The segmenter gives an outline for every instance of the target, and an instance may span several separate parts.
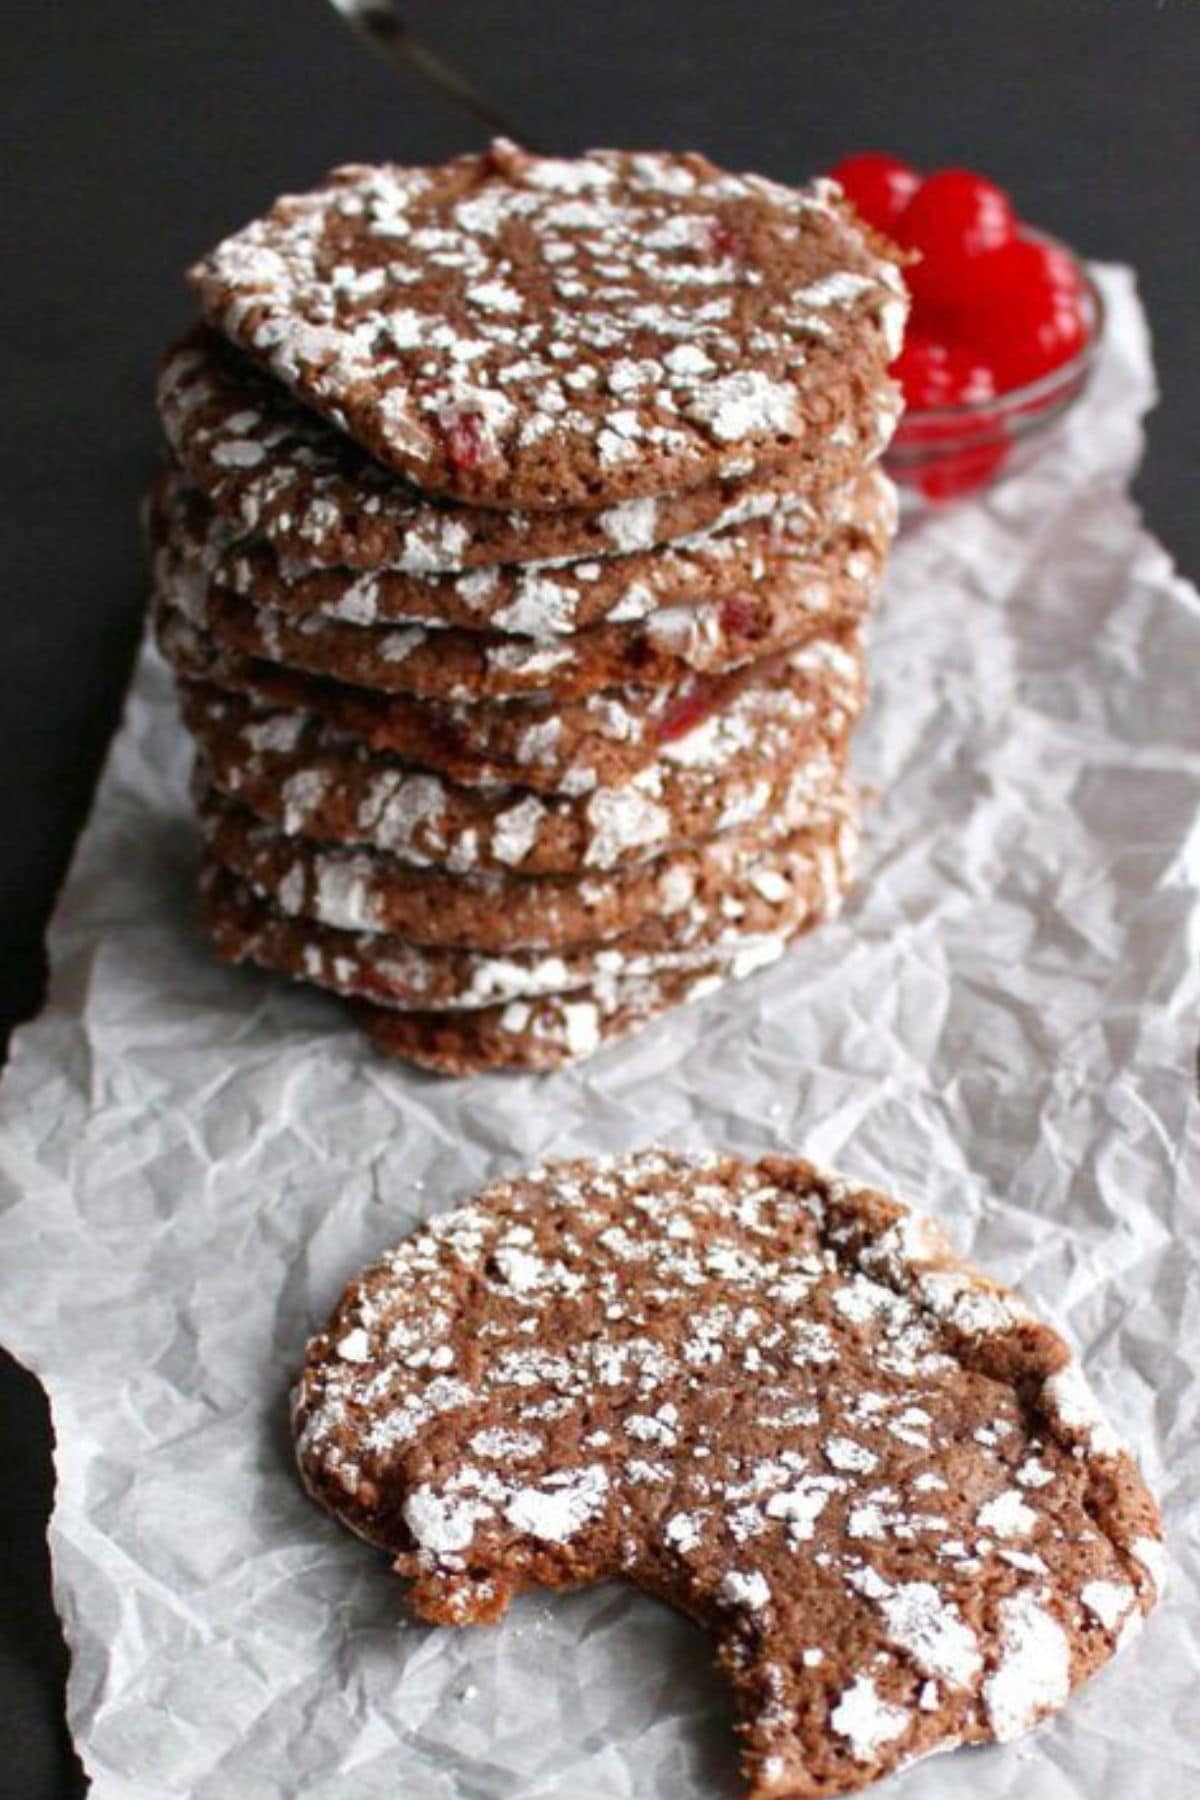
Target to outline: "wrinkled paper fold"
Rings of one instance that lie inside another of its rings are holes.
[[[291,1471],[285,1394],[307,1338],[352,1272],[426,1213],[539,1158],[649,1143],[803,1151],[929,1204],[959,1244],[1061,1321],[1167,1503],[1175,1589],[1136,1646],[1028,1743],[918,1764],[885,1790],[908,1800],[1183,1800],[1200,1786],[1200,1436],[1200,1302],[1190,1090],[1197,986],[1200,603],[1141,525],[1127,493],[1153,388],[1144,324],[1127,271],[1102,270],[1111,331],[1097,381],[1045,457],[1007,485],[908,528],[897,550],[873,634],[874,702],[856,762],[875,788],[860,887],[845,916],[769,970],[571,1071],[447,1082],[377,1062],[332,1001],[213,963],[197,931],[184,742],[161,663],[147,650],[51,932],[53,994],[43,1017],[20,1032],[0,1093],[0,1336],[49,1388],[57,1437],[58,1501],[51,1531],[58,1600],[73,1651],[68,1710],[98,1800],[516,1800],[691,1800],[737,1793],[730,1709],[700,1635],[665,1609],[618,1587],[557,1599],[529,1595],[498,1628],[435,1632],[405,1621],[401,1583],[305,1500]]]

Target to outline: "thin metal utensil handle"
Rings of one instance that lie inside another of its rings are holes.
[[[515,140],[527,148],[536,148],[530,137],[477,90],[459,71],[422,39],[415,36],[399,15],[393,0],[329,0],[335,11],[369,47],[401,69],[411,69],[453,102],[466,110],[491,132]]]

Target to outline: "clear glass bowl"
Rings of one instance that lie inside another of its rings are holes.
[[[1074,357],[1037,380],[981,403],[905,412],[885,457],[885,467],[900,487],[902,504],[907,510],[941,504],[980,489],[1026,466],[1042,449],[1053,428],[1085,390],[1104,334],[1104,300],[1086,264],[1067,246],[1043,233],[1028,233],[1064,252],[1078,273],[1086,313],[1087,341]]]

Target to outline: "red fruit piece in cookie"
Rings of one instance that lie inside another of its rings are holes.
[[[759,611],[752,599],[744,596],[729,596],[720,603],[720,620],[723,631],[732,636],[752,636],[759,622]]]
[[[448,461],[461,472],[468,472],[478,467],[483,460],[486,448],[482,420],[478,414],[464,413],[447,421],[444,426]]]
[[[667,705],[660,720],[657,734],[660,742],[669,743],[679,739],[701,722],[710,712],[713,702],[712,684],[700,678],[681,686],[673,700]]]
[[[712,251],[716,256],[736,259],[744,254],[746,246],[745,234],[725,221],[718,220],[713,226],[709,234],[709,240]]]

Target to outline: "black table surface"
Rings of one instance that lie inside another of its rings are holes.
[[[0,598],[0,886],[0,1030],[34,1014],[45,979],[41,937],[119,711],[144,603],[135,503],[156,455],[149,382],[158,351],[190,316],[180,271],[195,254],[282,191],[304,186],[337,161],[431,161],[481,142],[481,127],[434,88],[369,56],[321,0],[206,0],[206,4],[69,3],[7,8],[3,388],[4,589]],[[853,148],[893,148],[923,167],[969,162],[1010,186],[1024,214],[1095,256],[1135,264],[1153,324],[1163,393],[1139,490],[1151,523],[1187,571],[1200,567],[1200,312],[1195,295],[1200,10],[1189,0],[747,0],[611,0],[607,6],[426,1],[400,10],[537,147],[567,151],[599,143],[703,148],[720,162],[789,179],[817,171]],[[65,1652],[51,1605],[45,1527],[52,1485],[48,1415],[37,1383],[0,1352],[0,1798],[58,1800],[84,1791],[61,1718]]]

